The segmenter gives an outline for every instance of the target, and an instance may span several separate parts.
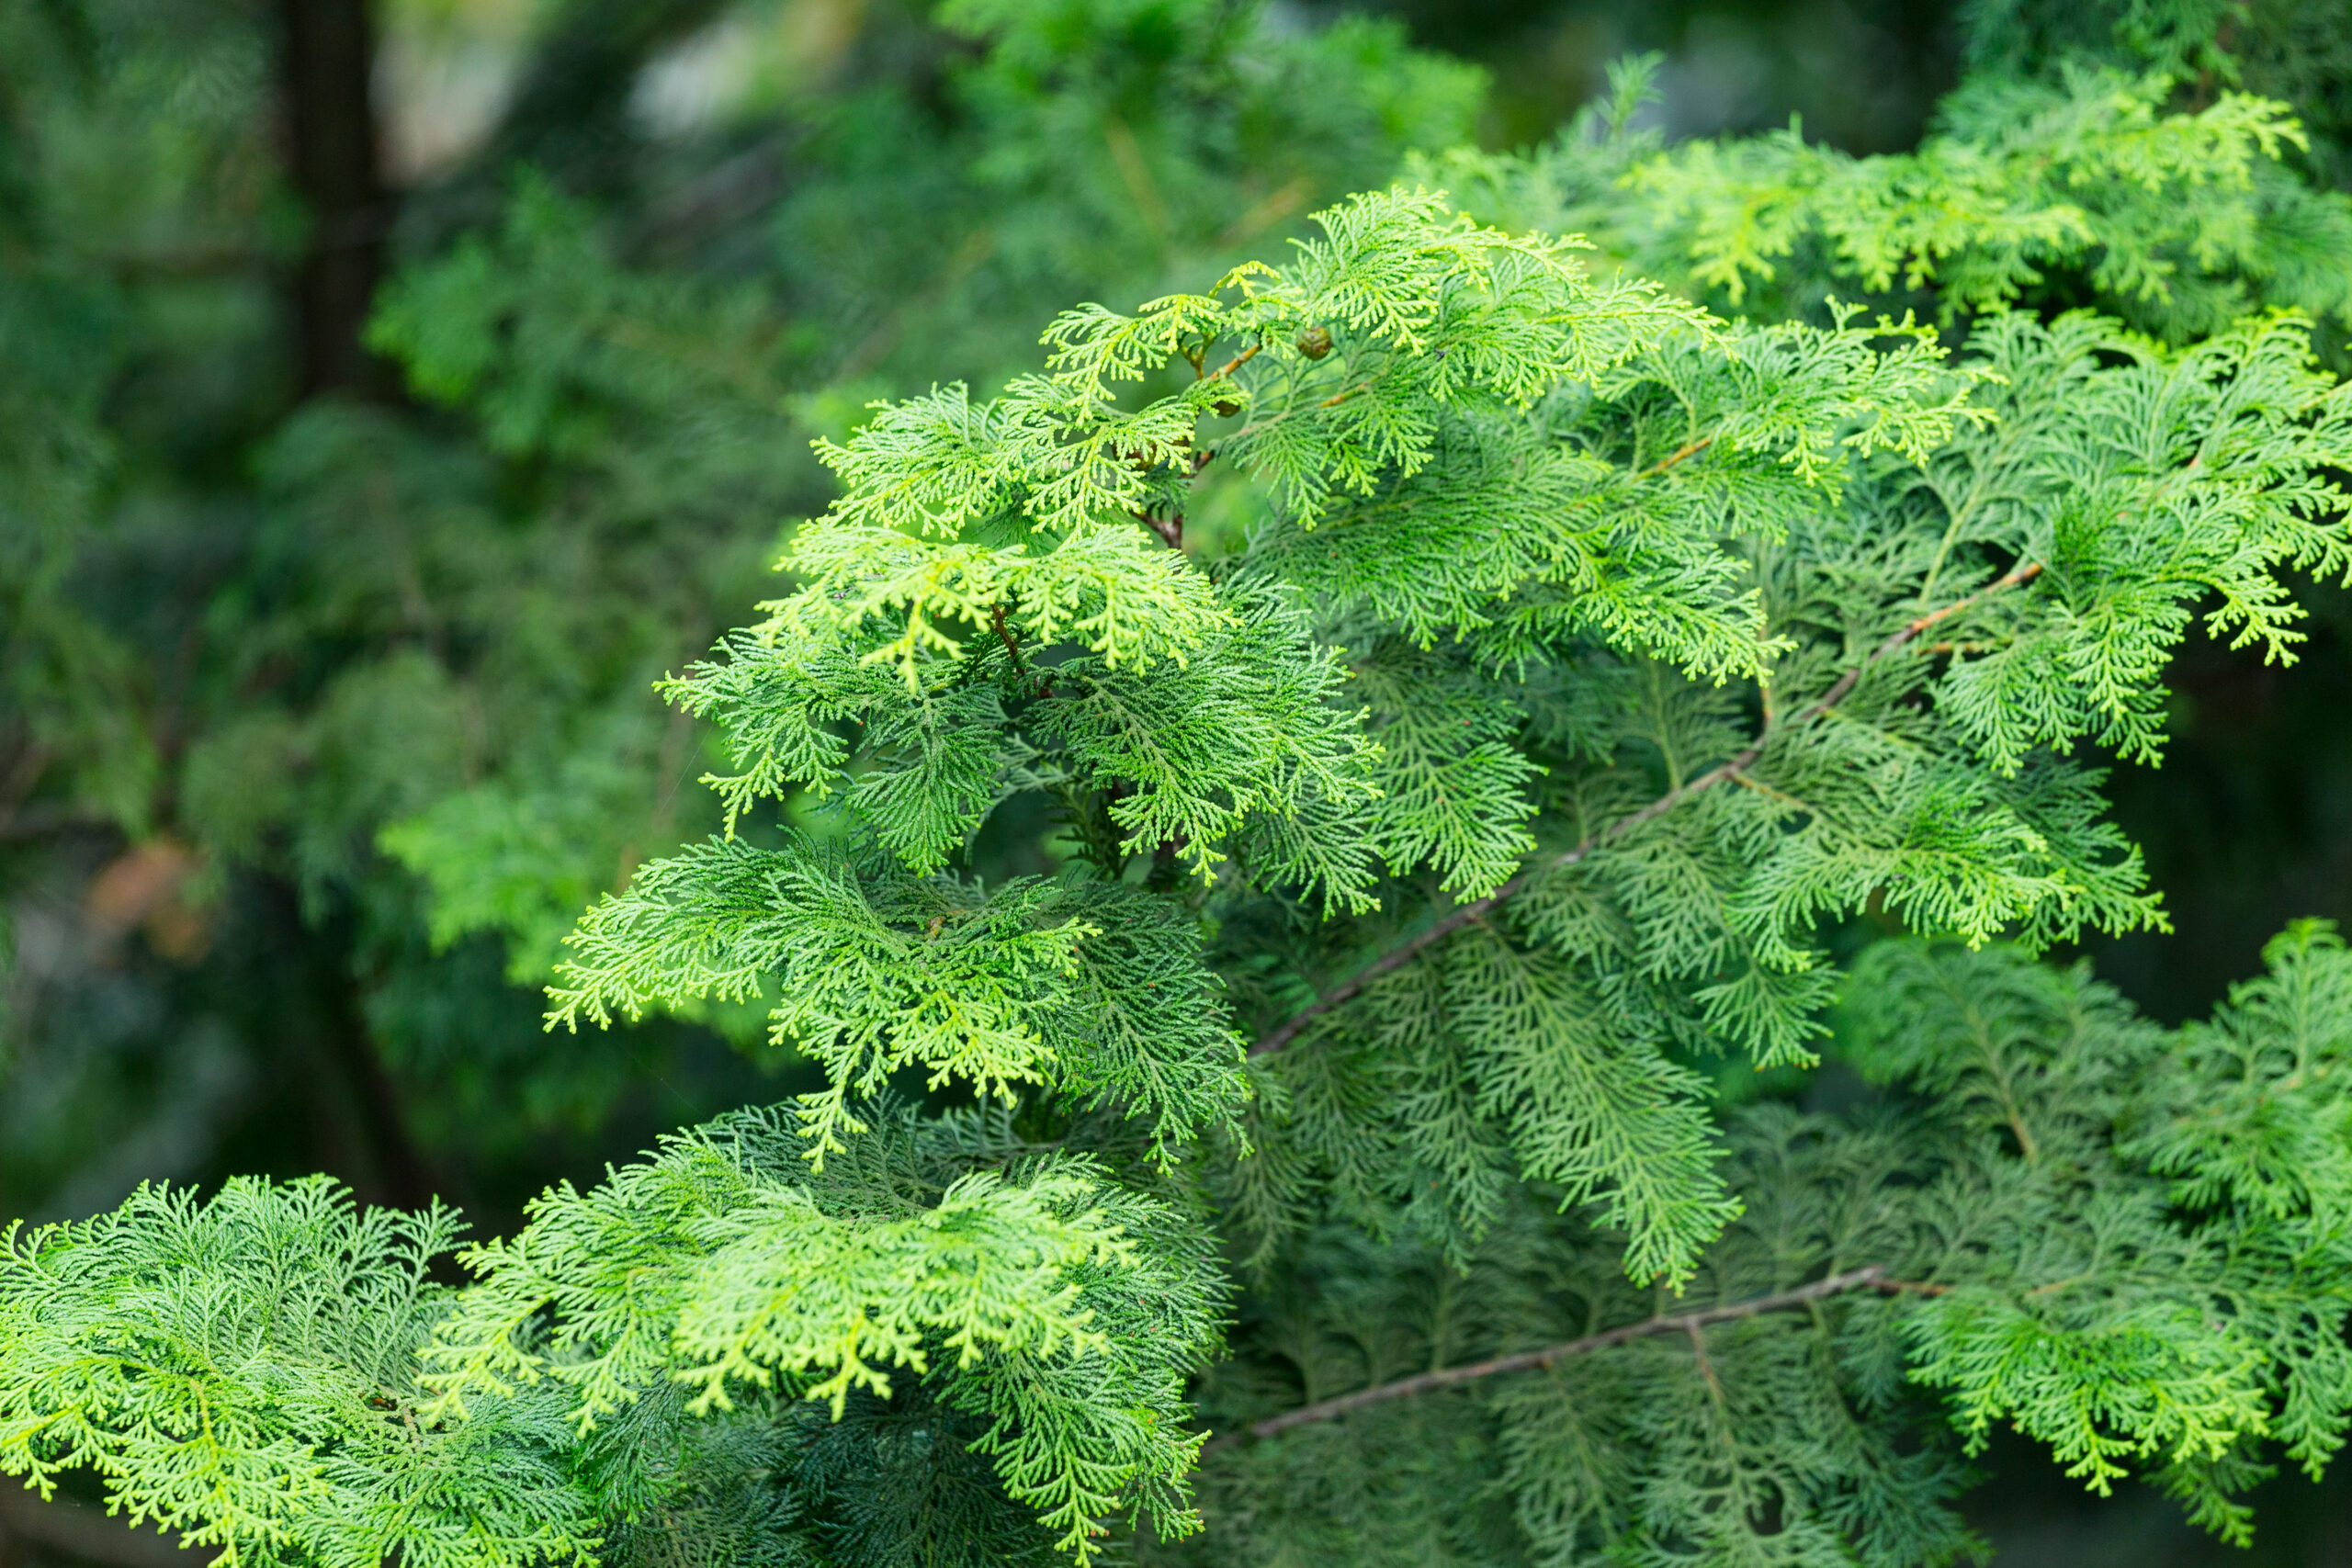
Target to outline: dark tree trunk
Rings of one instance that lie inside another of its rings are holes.
[[[606,197],[619,196],[628,185],[635,135],[628,122],[630,91],[645,64],[663,45],[690,34],[723,9],[720,0],[573,0],[537,46],[481,167],[500,175],[515,162],[527,162],[550,175],[566,190]]]
[[[365,350],[361,337],[383,265],[390,207],[379,167],[378,125],[371,101],[372,39],[368,0],[279,0],[281,62],[290,175],[310,218],[310,236],[295,288],[301,392],[388,393],[393,385],[387,367]]]
[[[371,1158],[363,1195],[372,1201],[413,1210],[446,1193],[407,1128],[401,1090],[380,1057],[362,1010],[356,984],[346,976],[329,976],[334,1008],[328,1021],[333,1032],[328,1043],[338,1050],[340,1071],[346,1083]]]
[[[322,1171],[345,1183],[363,1204],[416,1209],[436,1196],[456,1197],[417,1144],[406,1120],[403,1088],[383,1059],[372,1033],[354,959],[363,945],[356,916],[348,907],[307,909],[297,888],[283,877],[255,875],[241,881],[247,926],[236,945],[245,968],[236,977],[237,989],[258,999],[245,1016],[249,1035],[263,1050],[266,1105],[254,1120],[259,1135],[254,1154],[270,1166],[291,1155],[296,1169]],[[286,1120],[283,1129],[262,1130],[273,1115]]]

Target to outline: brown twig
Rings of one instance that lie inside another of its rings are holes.
[[[1651,477],[1663,472],[1708,449],[1717,438],[1713,434],[1687,443],[1667,457],[1642,471],[1642,477]]]
[[[992,609],[992,625],[995,632],[1005,649],[1016,673],[1026,676],[1026,667],[1008,626],[1005,606],[1000,603]]]
[[[1202,356],[1193,356],[1192,360],[1198,379],[1228,378],[1240,367],[1257,355],[1262,346],[1262,343],[1251,344],[1228,361],[1211,376],[1204,372]],[[1228,398],[1220,400],[1212,405],[1211,412],[1218,417],[1230,417],[1240,412],[1242,404]],[[1197,463],[1194,471],[1198,472]]]
[[[1223,378],[1230,376],[1241,367],[1258,355],[1263,344],[1253,344],[1236,355],[1214,373],[1214,378]]]
[[[1429,948],[1485,916],[1530,885],[1540,874],[1566,869],[1589,858],[1596,850],[1741,773],[1761,758],[1770,739],[1781,731],[1799,728],[1829,710],[1849,693],[1868,668],[1907,645],[1928,629],[1998,592],[2030,581],[2044,570],[2038,562],[2019,566],[1975,592],[1912,619],[1840,676],[1821,697],[1770,725],[1736,756],[1606,826],[1548,862],[1526,867],[1485,897],[1463,905],[1380,958],[1253,1043],[1248,1053],[1254,1057],[1283,1049],[1312,1022],[1353,1000],[1371,982],[1405,965]]]
[[[1180,510],[1164,516],[1147,508],[1136,512],[1133,514],[1154,532],[1171,548],[1182,549],[1185,514]],[[1214,450],[1193,448],[1187,479],[1196,479],[1215,457]]]
[[[1020,651],[1017,639],[1008,624],[1005,605],[999,604],[993,607],[991,618],[993,628],[1007,652],[1016,676],[1029,682],[1035,694],[1041,697],[1051,697],[1054,694],[1052,680],[1033,674],[1027,666]]]
[[[1685,1316],[1683,1325],[1689,1338],[1695,1361],[1705,1381],[1713,1399],[1718,1407],[1724,1404],[1725,1396],[1723,1385],[1705,1349],[1704,1325],[1694,1316]]]
[[[1684,1333],[1694,1337],[1708,1325],[1785,1310],[1863,1289],[1884,1293],[1943,1294],[1949,1286],[1885,1279],[1883,1266],[1873,1265],[1841,1272],[1799,1287],[1681,1314],[1657,1316],[1563,1343],[1459,1366],[1428,1371],[1310,1404],[1250,1424],[1241,1433],[1222,1434],[1204,1446],[1210,1450],[1227,1447],[1245,1435],[1261,1439],[1295,1427],[1332,1419],[1371,1405],[1449,1389],[1500,1374],[1547,1368],[1561,1360],[1663,1334]]]

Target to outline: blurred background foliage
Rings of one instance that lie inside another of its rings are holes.
[[[959,378],[987,387],[1031,361],[1035,325],[1072,299],[1133,301],[1282,242],[1315,207],[1463,147],[1542,148],[1609,88],[1610,62],[1654,51],[1656,96],[1619,129],[1652,147],[1799,125],[1809,144],[1892,153],[1967,130],[1985,91],[2057,92],[2084,69],[2162,73],[2174,108],[2236,89],[2286,100],[2311,132],[2278,176],[2298,188],[2352,188],[2352,5],[2329,0],[1430,0],[1249,6],[1213,0],[0,0],[0,1217],[62,1218],[113,1204],[141,1179],[333,1171],[377,1202],[449,1197],[495,1232],[548,1180],[589,1175],[671,1127],[797,1087],[734,1017],[658,1018],[605,1034],[543,1035],[537,987],[577,908],[716,819],[701,789],[708,738],[648,693],[764,596],[782,530],[826,499],[808,439],[845,431],[868,398]],[[2313,641],[2291,669],[2198,643],[2179,669],[2171,757],[2113,785],[2177,927],[2097,949],[2100,972],[2167,1021],[2205,1012],[2290,917],[2352,917],[2352,597],[2316,589]],[[2220,1562],[2159,1500],[2092,1502],[2052,1475],[1979,1502],[2002,1564]],[[22,1562],[140,1562],[159,1544],[12,1496],[0,1508],[0,1550]],[[2255,1562],[2352,1562],[2352,1503],[2278,1483]],[[1657,261],[1611,228],[1616,186],[1602,183],[1577,216],[1622,254]],[[1824,281],[1792,263],[1791,299]]]

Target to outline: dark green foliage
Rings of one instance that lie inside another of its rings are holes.
[[[2352,961],[2332,931],[2302,927],[2273,945],[2270,975],[2243,988],[2215,1020],[2174,1035],[2146,1023],[2081,971],[2052,971],[2011,950],[1883,943],[1858,965],[1842,1024],[1850,1058],[1889,1089],[1883,1100],[1833,1117],[1759,1104],[1733,1113],[1724,1133],[1729,1179],[1748,1200],[1680,1299],[1632,1288],[1615,1269],[1618,1237],[1518,1202],[1460,1273],[1424,1244],[1366,1245],[1352,1230],[1315,1231],[1285,1253],[1202,1397],[1210,1420],[1226,1431],[1329,1393],[1693,1308],[1756,1302],[1804,1281],[1874,1266],[1886,1285],[1728,1320],[1390,1403],[1211,1453],[1204,1472],[1204,1560],[1272,1560],[1320,1551],[1364,1562],[1575,1561],[1604,1553],[1643,1562],[1940,1563],[1972,1550],[1951,1504],[1989,1425],[2014,1422],[2098,1488],[2145,1463],[2211,1528],[2240,1540],[2250,1522],[2228,1497],[2280,1457],[2315,1472],[2339,1446],[2352,1404],[2352,1245],[2327,1188],[2347,1167],[2340,1092]],[[2273,1159],[2304,1173],[2290,1189],[2255,1174]],[[1368,1472],[1386,1478],[1376,1497],[1353,1489]]]

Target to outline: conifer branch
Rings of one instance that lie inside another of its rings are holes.
[[[1055,696],[1055,684],[1049,674],[1031,670],[1020,650],[1020,635],[1009,625],[1005,604],[1000,603],[993,607],[990,619],[993,629],[1008,655],[1015,677],[1027,684],[1033,695],[1042,699]]]
[[[1687,443],[1643,471],[1643,477],[1652,477],[1669,469],[1684,461],[1707,450],[1714,442],[1715,436],[1711,434]]]
[[[1135,515],[1172,549],[1182,549],[1185,515],[1181,510],[1163,515],[1148,508],[1137,511]],[[1193,448],[1186,479],[1195,480],[1216,457],[1215,451],[1204,448]],[[1219,412],[1238,412],[1238,408],[1220,403],[1216,408]]]
[[[1025,678],[1027,674],[1025,663],[1007,624],[1005,606],[1000,604],[993,607],[992,615],[993,629],[1006,651],[1016,674]]]
[[[1212,375],[1204,371],[1205,344],[1202,354],[1189,356],[1195,371],[1196,379],[1227,379],[1258,354],[1263,345],[1261,342],[1253,344],[1236,355]],[[1230,399],[1224,399],[1212,405],[1212,412],[1219,417],[1229,417],[1239,412],[1242,405]],[[1204,455],[1196,460],[1194,469],[1195,475],[1206,458]]]
[[[1216,372],[1214,378],[1222,378],[1230,376],[1257,355],[1262,347],[1262,344],[1253,344],[1230,359]]]
[[[2044,570],[2040,562],[2020,565],[1983,589],[1912,619],[1838,678],[1822,696],[1781,720],[1767,725],[1752,742],[1730,759],[1602,828],[1540,866],[1528,866],[1483,897],[1465,903],[1374,962],[1250,1046],[1250,1056],[1268,1055],[1284,1048],[1314,1021],[1354,1000],[1370,983],[1410,963],[1426,950],[1489,913],[1527,886],[1542,871],[1558,872],[1581,863],[1600,847],[1669,812],[1690,799],[1743,773],[1762,757],[1770,740],[1782,730],[1799,728],[1826,712],[1849,694],[1867,669],[1908,645],[1927,630],[1999,592],[2029,582]]]
[[[1656,1316],[1559,1344],[1418,1374],[1317,1402],[1250,1424],[1243,1432],[1262,1439],[1293,1427],[1335,1418],[1374,1404],[1453,1388],[1497,1375],[1546,1368],[1561,1360],[1663,1334],[1684,1333],[1695,1337],[1706,1326],[1785,1310],[1862,1289],[1886,1293],[1941,1294],[1946,1286],[1885,1279],[1883,1266],[1871,1265],[1832,1275],[1803,1286],[1685,1314]],[[1233,1445],[1244,1434],[1227,1433],[1210,1439],[1206,1450]]]

